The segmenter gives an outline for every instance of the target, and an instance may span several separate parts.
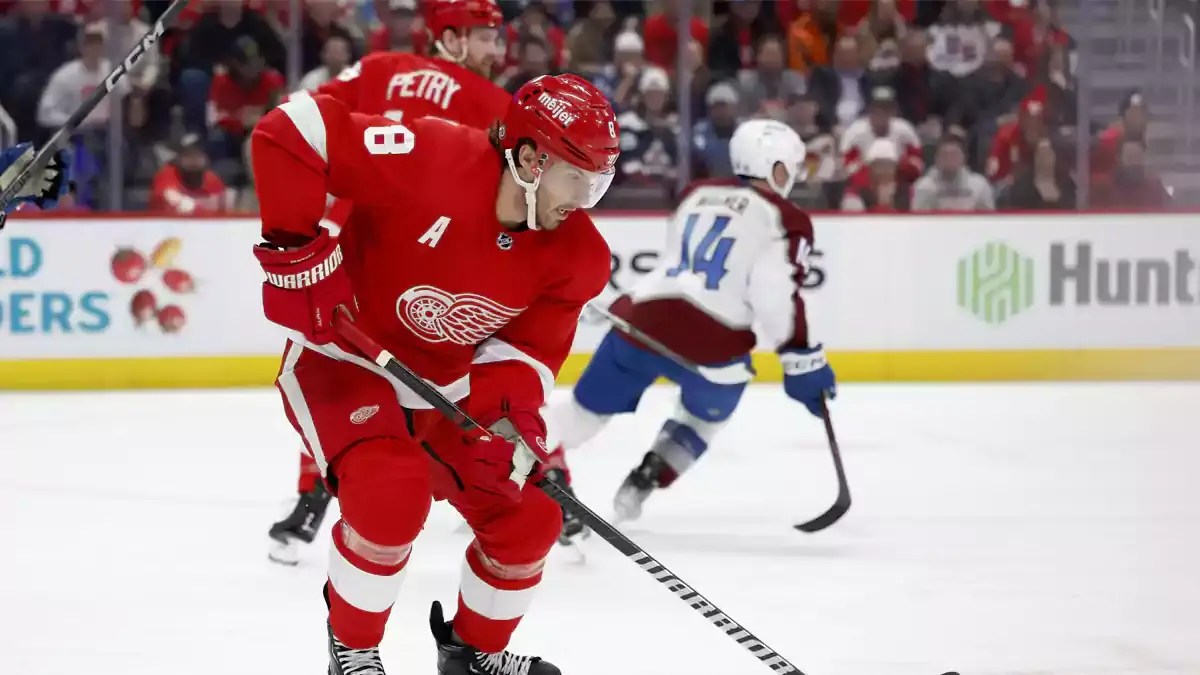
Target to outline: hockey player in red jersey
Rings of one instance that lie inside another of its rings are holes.
[[[722,368],[745,373],[755,344],[776,350],[783,365],[785,392],[819,417],[822,397],[834,395],[835,378],[820,344],[812,344],[801,289],[814,243],[810,218],[786,198],[801,175],[807,151],[800,137],[790,127],[771,120],[750,120],[740,125],[731,138],[730,153],[736,179],[692,184],[669,224],[665,252],[658,267],[611,306],[611,312],[676,354],[708,369],[714,379],[737,381],[732,377],[716,377]],[[680,403],[637,468],[631,471],[613,500],[618,519],[636,519],[652,490],[669,486],[701,456],[736,408],[746,384],[718,384],[688,370],[614,329],[606,335],[576,386],[572,399],[550,408],[546,413],[552,449],[547,475],[561,484],[571,482],[562,451],[580,446],[596,435],[612,415],[634,411],[645,389],[661,376],[680,384]],[[567,514],[562,535],[564,544],[583,531],[582,523]]]
[[[317,93],[330,95],[342,101],[353,111],[383,115],[397,121],[407,122],[421,117],[434,116],[483,129],[504,114],[511,96],[490,80],[492,70],[500,55],[497,44],[504,17],[494,0],[423,0],[427,26],[432,33],[437,56],[430,58],[402,52],[378,52],[370,54],[318,89]]]
[[[423,0],[422,9],[437,54],[432,59],[408,53],[378,52],[369,55],[323,86],[316,93],[330,95],[342,102],[352,111],[408,122],[430,115],[483,130],[504,116],[512,96],[488,79],[500,54],[497,47],[503,16],[495,0]],[[274,561],[291,566],[299,562],[299,543],[312,543],[321,525],[331,496],[322,483],[317,463],[309,454],[301,453],[297,497],[290,513],[270,526],[268,557]],[[352,205],[345,199],[333,201],[325,218],[338,226],[345,224]]]
[[[264,241],[254,251],[264,270],[263,299],[266,318],[292,331],[277,381],[288,417],[340,501],[342,518],[334,524],[326,596],[329,607],[329,672],[333,675],[383,675],[377,646],[433,498],[449,500],[475,532],[467,549],[454,621],[444,622],[439,602],[431,610],[440,675],[557,675],[558,667],[504,651],[541,578],[545,557],[562,528],[559,505],[531,484],[546,454],[541,408],[568,353],[582,306],[602,291],[609,274],[609,250],[585,211],[600,199],[611,180],[619,145],[614,113],[602,94],[580,77],[565,75],[536,78],[517,91],[502,121],[488,132],[429,118],[404,123],[352,113],[331,96],[295,97],[264,117],[251,138]],[[334,324],[339,308],[407,365],[494,432],[492,436],[467,435],[338,339]],[[336,240],[319,225],[327,193],[354,201],[348,226]]]

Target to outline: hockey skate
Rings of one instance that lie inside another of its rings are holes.
[[[438,675],[561,675],[560,669],[539,657],[519,656],[509,652],[487,653],[479,651],[468,645],[461,644],[454,640],[452,622],[444,621],[441,604],[435,601],[431,607],[430,626],[438,646]]]
[[[298,542],[311,543],[319,530],[331,498],[322,481],[318,481],[312,491],[300,495],[292,511],[288,516],[272,525],[269,531],[270,547],[267,555],[272,561],[286,565],[296,565],[299,560],[299,547]]]
[[[380,659],[378,647],[363,649],[355,649],[348,647],[335,638],[330,627],[329,632],[329,651],[330,659],[328,675],[386,675]]]
[[[563,508],[563,526],[558,541],[562,546],[571,546],[579,539],[585,538],[590,534],[590,530],[581,519]],[[573,489],[567,484],[565,473],[559,469],[547,469],[545,473],[546,478],[560,486],[571,495],[575,496]]]
[[[618,490],[614,498],[614,507],[616,522],[634,520],[640,517],[644,502],[656,488],[668,483],[674,478],[674,471],[662,457],[652,451],[646,453],[641,464],[628,475]]]

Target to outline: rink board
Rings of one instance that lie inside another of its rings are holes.
[[[841,381],[1144,380],[1200,380],[1200,218],[1195,214],[1036,214],[1016,216],[815,216],[816,243],[804,292],[814,339],[826,344]],[[261,316],[258,287],[262,273],[249,251],[257,239],[257,220],[218,218],[18,218],[0,236],[0,389],[257,386],[272,382],[284,338]],[[666,216],[646,215],[596,218],[613,252],[613,276],[603,298],[609,300],[655,267],[660,257]],[[606,326],[584,320],[559,382],[570,383],[578,377]],[[756,353],[755,363],[761,381],[779,381],[780,371],[774,356]]]
[[[830,358],[841,382],[1085,381],[1200,381],[1200,348],[1187,349],[1123,350],[1083,350],[856,352],[831,352]],[[0,389],[21,390],[254,387],[272,385],[279,365],[278,356],[212,357],[103,358],[0,361]],[[765,352],[753,355],[758,382],[779,382],[782,376],[777,358]],[[573,384],[591,357],[590,353],[571,354],[558,376],[558,384]]]

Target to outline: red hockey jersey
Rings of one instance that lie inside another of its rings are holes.
[[[581,308],[605,287],[610,269],[609,249],[585,211],[575,211],[553,231],[509,231],[496,218],[496,197],[504,169],[485,132],[427,117],[402,126],[386,118],[351,114],[344,105],[329,96],[296,96],[266,116],[253,133],[252,152],[265,239],[278,241],[314,235],[328,194],[355,202],[349,225],[340,238],[346,268],[358,296],[360,325],[385,347],[454,401],[471,393],[470,409],[483,410],[506,399],[514,409],[537,409],[543,403],[570,348]],[[312,347],[333,358],[350,361],[356,358],[333,346]],[[403,406],[429,407],[405,389],[397,391]]]
[[[383,52],[370,54],[318,89],[317,93],[330,95],[346,104],[352,111],[375,115],[383,115],[393,120],[409,122],[429,115],[477,128],[488,128],[506,113],[511,96],[491,81],[462,66],[443,59],[431,59],[408,53]]]
[[[428,116],[433,116],[477,128],[488,128],[506,113],[511,96],[489,80],[457,64],[441,59],[432,59],[408,53],[380,52],[370,54],[318,89],[317,93],[329,95],[343,102],[351,111],[373,115],[382,115],[394,120],[409,122]],[[351,204],[344,199],[330,205],[327,220],[342,226],[347,224]]]

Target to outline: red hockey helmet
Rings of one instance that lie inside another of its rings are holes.
[[[445,30],[465,31],[477,27],[499,28],[503,23],[503,15],[496,0],[423,0],[424,15],[426,24],[436,40],[440,40]]]
[[[614,111],[606,98],[594,85],[577,75],[565,74],[556,76],[544,75],[528,82],[516,92],[500,131],[500,139],[514,176],[527,190],[536,189],[546,170],[555,168],[553,164],[546,168],[547,159],[552,156],[575,168],[569,173],[581,207],[590,208],[598,202],[611,183],[620,149],[618,128]],[[529,139],[534,143],[541,160],[533,183],[523,182],[517,173],[513,153],[522,139]]]

